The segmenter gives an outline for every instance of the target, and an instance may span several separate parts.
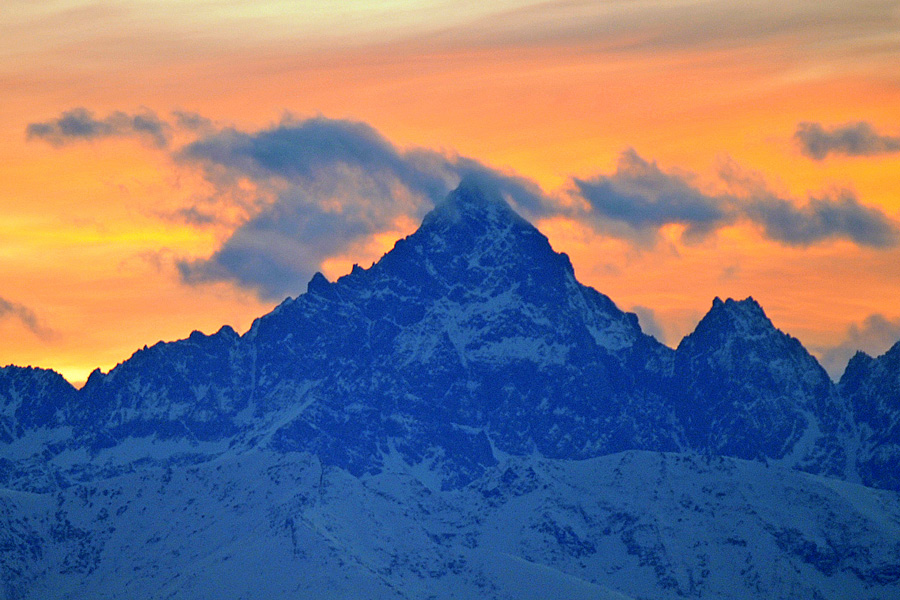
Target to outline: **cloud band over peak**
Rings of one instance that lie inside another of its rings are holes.
[[[683,242],[692,243],[708,238],[724,227],[740,224],[753,225],[766,239],[789,246],[802,247],[842,239],[863,247],[886,248],[900,244],[899,226],[879,208],[863,205],[851,190],[822,192],[801,203],[772,191],[761,174],[746,171],[730,160],[720,171],[715,193],[702,185],[697,174],[679,170],[666,170],[629,148],[621,154],[614,173],[571,179],[568,187],[548,196],[532,180],[486,166],[473,158],[421,148],[399,148],[367,123],[321,117],[298,119],[290,116],[255,132],[220,126],[195,113],[173,113],[171,124],[150,112],[133,115],[117,112],[99,120],[87,109],[76,108],[49,122],[29,125],[28,135],[58,145],[81,139],[98,139],[129,135],[146,137],[178,163],[200,170],[213,192],[167,216],[196,227],[219,226],[230,231],[211,256],[177,261],[181,281],[191,284],[226,281],[256,292],[260,298],[278,299],[297,294],[326,260],[357,251],[376,235],[401,230],[420,219],[466,175],[476,173],[529,219],[560,216],[586,224],[599,233],[652,247],[666,226],[681,225]],[[168,146],[169,131],[191,134],[193,141],[174,149]],[[882,135],[881,147],[892,147]]]
[[[179,271],[184,281],[191,283],[225,280],[256,290],[262,298],[279,299],[299,292],[327,257],[337,255],[378,233],[388,231],[404,218],[420,220],[431,206],[445,196],[467,173],[478,173],[481,179],[496,187],[522,212],[534,218],[547,210],[544,198],[536,183],[486,167],[477,161],[420,148],[405,150],[399,149],[366,123],[317,117],[304,120],[288,118],[273,127],[250,133],[229,128],[201,138],[177,152],[179,160],[201,165],[223,194],[239,177],[249,178],[273,200],[251,215],[210,258],[179,262]]]

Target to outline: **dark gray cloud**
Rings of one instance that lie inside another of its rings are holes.
[[[625,234],[639,240],[654,239],[660,228],[671,223],[686,226],[683,236],[687,242],[702,238],[722,227],[738,221],[748,221],[758,225],[769,239],[788,245],[804,246],[835,239],[847,239],[859,245],[879,248],[895,246],[900,240],[898,225],[879,209],[862,205],[850,191],[842,191],[811,198],[803,207],[772,192],[758,174],[748,173],[729,160],[720,171],[720,178],[730,193],[717,195],[704,192],[691,174],[663,171],[654,163],[641,158],[631,149],[622,154],[615,174],[585,180],[574,179],[575,193],[581,196],[591,208],[585,217],[602,228],[611,223],[626,226]],[[616,233],[617,229],[605,227],[606,233]]]
[[[900,340],[900,319],[891,320],[879,314],[872,314],[859,324],[851,324],[846,333],[844,340],[836,346],[823,349],[820,353],[820,362],[833,379],[838,380],[845,369],[848,362],[857,351],[863,351],[872,356],[876,356],[884,353]]]
[[[727,199],[703,194],[685,174],[664,173],[654,162],[648,162],[630,148],[620,156],[616,172],[608,176],[600,176],[585,180],[573,178],[578,194],[588,202],[591,208],[590,216],[601,221],[612,221],[622,223],[636,231],[655,231],[668,224],[686,224],[685,237],[690,238],[700,238],[734,219]]]
[[[167,122],[161,119],[153,112],[148,110],[132,114],[116,111],[103,118],[98,118],[90,111],[84,108],[74,108],[61,114],[58,118],[43,122],[32,123],[27,126],[27,138],[32,139],[41,139],[56,146],[61,146],[73,142],[115,137],[129,137],[136,136],[147,140],[161,148],[167,146],[171,127]]]
[[[347,202],[348,194],[344,198],[340,210],[332,210],[320,203],[320,197],[298,185],[234,231],[218,250],[208,259],[178,262],[178,266],[183,280],[192,284],[216,281],[232,281],[243,287],[256,290],[263,299],[279,299],[299,293],[326,258],[337,254],[372,234],[390,227],[392,218],[403,213],[402,207],[366,207],[363,200]],[[353,190],[355,196],[360,190]]]
[[[410,188],[433,199],[446,189],[451,173],[428,152],[402,156],[396,148],[371,127],[363,123],[317,118],[302,121],[286,120],[277,126],[263,131],[248,133],[229,128],[187,145],[180,154],[183,159],[202,163],[207,166],[211,174],[236,173],[256,179],[277,178],[289,181],[311,181],[322,178],[323,174],[341,169],[363,169],[370,174],[371,186],[389,186],[394,178],[406,182]]]
[[[831,239],[847,239],[859,245],[879,248],[896,246],[900,237],[897,225],[878,209],[861,205],[856,197],[849,191],[842,191],[828,196],[811,198],[805,207],[796,207],[793,203],[773,196],[748,202],[745,207],[746,215],[762,227],[767,237],[773,240],[795,246],[806,246]]]
[[[10,301],[4,298],[0,297],[0,319],[11,318],[17,320],[36,336],[42,339],[48,339],[54,336],[55,332],[44,325],[40,321],[33,311],[29,308],[21,304]]]
[[[827,129],[818,123],[804,122],[799,124],[793,138],[798,143],[803,154],[815,160],[823,160],[830,154],[850,156],[868,156],[900,152],[900,136],[891,136],[878,133],[872,125],[866,122],[858,122],[846,124]]]
[[[305,120],[286,119],[270,129],[249,133],[229,128],[203,137],[181,149],[178,159],[200,165],[225,197],[240,178],[250,178],[271,201],[262,203],[210,258],[178,263],[181,275],[188,284],[226,280],[257,291],[262,298],[277,299],[300,292],[325,258],[338,254],[373,234],[390,229],[399,217],[419,219],[466,175],[477,173],[482,181],[495,187],[528,217],[546,214],[549,206],[539,187],[531,181],[486,167],[474,160],[423,149],[400,150],[367,124],[319,117]],[[198,208],[183,215],[193,221],[205,219],[208,213]]]

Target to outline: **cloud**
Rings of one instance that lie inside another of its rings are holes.
[[[820,123],[802,122],[798,126],[793,138],[798,143],[803,154],[815,160],[823,160],[830,154],[835,154],[849,156],[868,156],[900,152],[900,136],[892,136],[879,134],[872,125],[866,122],[858,122],[845,124],[827,130]]]
[[[831,239],[847,239],[859,245],[880,248],[896,246],[900,237],[897,225],[878,209],[861,205],[852,192],[844,190],[817,198],[811,198],[806,206],[796,207],[791,202],[775,197],[766,198],[749,202],[745,207],[746,216],[763,227],[766,236],[773,240],[795,246],[805,246]]]
[[[183,281],[193,284],[216,281],[232,281],[243,287],[256,290],[262,298],[279,299],[299,293],[324,260],[378,232],[390,228],[394,219],[405,212],[401,206],[390,206],[383,202],[384,197],[364,196],[356,182],[349,182],[339,206],[331,207],[320,200],[332,197],[330,193],[320,196],[308,186],[297,185],[238,228],[210,258],[178,263]],[[411,211],[419,212],[418,206],[412,206]],[[373,202],[367,207],[366,198]]]
[[[400,150],[368,124],[320,117],[303,120],[288,118],[268,129],[250,133],[228,128],[200,138],[176,153],[180,161],[200,165],[223,198],[234,196],[232,188],[248,178],[255,184],[257,197],[266,197],[254,208],[250,202],[251,217],[238,227],[210,258],[179,262],[180,277],[189,284],[228,280],[255,291],[263,298],[276,299],[299,293],[324,260],[370,238],[374,234],[390,230],[403,218],[420,220],[433,204],[446,196],[464,175],[477,173],[482,181],[494,186],[521,211],[532,218],[548,213],[548,202],[537,185],[521,177],[491,169],[474,160],[424,149]],[[198,209],[185,211],[184,218],[203,221],[208,213]]]
[[[821,354],[820,362],[833,379],[837,380],[842,374],[851,357],[858,351],[862,351],[874,356],[882,354],[900,340],[900,319],[891,320],[879,314],[873,314],[868,317],[860,324],[851,324],[846,333],[844,340],[836,346],[825,349]]]
[[[41,339],[50,339],[56,335],[54,331],[43,325],[31,309],[21,304],[10,301],[0,297],[0,319],[11,318],[18,321],[36,336]]]
[[[372,185],[385,185],[389,183],[378,176],[389,175],[407,182],[411,188],[430,197],[445,189],[450,172],[441,172],[442,165],[433,161],[431,154],[402,156],[398,150],[369,125],[357,122],[326,119],[321,117],[302,121],[286,120],[275,127],[255,133],[247,133],[233,129],[227,129],[190,144],[180,152],[183,159],[204,163],[211,171],[237,173],[257,179],[276,178],[309,181],[322,178],[323,172],[344,168],[364,168],[372,174]]]
[[[70,143],[116,137],[138,137],[148,140],[159,148],[167,147],[171,125],[160,119],[154,112],[147,110],[139,113],[129,114],[118,110],[101,119],[96,118],[91,111],[80,107],[63,112],[58,118],[43,122],[29,124],[26,131],[28,139],[41,139],[55,146],[60,146]]]
[[[613,221],[622,223],[636,231],[655,231],[668,224],[686,224],[685,237],[690,238],[700,238],[734,219],[727,199],[707,195],[698,190],[686,175],[665,173],[653,162],[649,162],[639,156],[632,148],[621,153],[615,174],[585,180],[572,178],[578,193],[592,207],[589,216],[600,221]]]
[[[580,195],[591,209],[583,216],[606,232],[645,242],[655,240],[661,227],[673,224],[684,225],[683,240],[689,242],[704,238],[722,227],[741,221],[757,225],[770,240],[793,246],[804,246],[835,239],[847,239],[859,245],[880,248],[896,246],[900,238],[897,224],[879,209],[862,205],[851,191],[842,190],[810,198],[803,207],[770,191],[760,174],[744,170],[730,160],[723,164],[719,172],[720,184],[729,191],[720,195],[704,192],[691,173],[665,172],[655,163],[643,159],[632,149],[621,154],[615,174],[574,180],[574,193]],[[606,227],[610,223],[626,226],[624,231]]]
[[[168,212],[159,214],[165,219],[188,224],[195,227],[204,227],[216,224],[221,221],[221,217],[202,206],[194,205],[195,206],[183,207],[178,209],[173,212]]]
[[[631,311],[637,314],[641,328],[645,333],[651,335],[661,342],[665,344],[666,340],[665,332],[659,322],[654,310],[645,306],[636,305],[631,308]]]
[[[172,116],[175,120],[175,124],[178,128],[190,131],[204,132],[209,133],[216,129],[214,121],[204,116],[194,112],[176,110],[172,112]]]
[[[227,281],[257,292],[264,299],[278,299],[298,293],[325,261],[366,245],[376,234],[399,231],[418,220],[465,177],[472,174],[498,191],[527,219],[562,216],[588,224],[600,233],[644,245],[655,245],[664,226],[682,226],[682,242],[691,243],[707,238],[726,226],[742,223],[756,225],[769,240],[792,246],[805,246],[840,239],[875,248],[894,247],[900,240],[897,224],[877,208],[864,206],[851,191],[833,191],[812,197],[803,205],[770,191],[763,176],[727,160],[720,167],[714,193],[707,190],[691,172],[664,169],[630,149],[622,152],[614,173],[572,179],[568,187],[549,197],[532,180],[486,166],[476,159],[423,148],[398,148],[367,123],[319,117],[300,120],[290,116],[267,128],[250,132],[219,125],[196,113],[173,112],[171,124],[149,112],[133,115],[117,111],[100,120],[84,108],[76,108],[49,122],[29,125],[28,134],[59,146],[72,140],[141,135],[164,147],[175,162],[200,170],[214,192],[161,217],[199,227],[215,227],[232,231],[210,257],[178,261],[180,278],[188,284]],[[176,148],[167,147],[169,132],[187,133],[193,141]]]

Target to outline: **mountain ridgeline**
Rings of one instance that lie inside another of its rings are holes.
[[[576,281],[568,256],[553,251],[545,236],[476,180],[466,180],[427,216],[421,226],[369,269],[358,268],[332,283],[317,273],[302,296],[286,300],[241,336],[227,326],[210,337],[195,331],[188,339],[146,347],[105,375],[96,370],[78,392],[50,371],[9,367],[0,372],[0,441],[9,448],[0,466],[0,486],[39,490],[78,465],[53,459],[76,451],[109,457],[103,467],[114,470],[124,461],[155,459],[165,442],[178,442],[185,460],[201,460],[226,448],[264,446],[281,452],[306,451],[355,475],[379,473],[392,459],[428,468],[446,489],[464,486],[505,455],[584,460],[626,450],[678,451],[766,461],[880,488],[900,490],[900,344],[881,358],[855,357],[837,386],[798,341],[775,328],[754,299],[714,301],[710,311],[674,351],[642,332],[635,315],[620,311],[608,297]],[[102,452],[137,440],[148,441],[135,452]]]
[[[480,181],[468,179],[377,263],[330,282],[318,273],[305,294],[285,301],[240,336],[231,328],[142,349],[106,374],[95,371],[80,391],[52,371],[15,367],[0,369],[0,600],[285,598],[535,600],[553,598],[604,600],[827,598],[896,599],[900,587],[900,343],[880,358],[856,355],[837,385],[797,340],[777,330],[754,300],[715,300],[708,314],[674,351],[642,332],[636,316],[619,310],[608,297],[576,281],[568,256],[553,251],[546,238]]]

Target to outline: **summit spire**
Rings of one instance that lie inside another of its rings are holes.
[[[442,200],[436,204],[434,209],[424,218],[423,228],[439,223],[449,224],[463,221],[472,222],[479,221],[497,223],[505,221],[528,225],[528,227],[533,228],[525,219],[518,215],[504,198],[501,191],[489,177],[476,173],[471,173],[464,176],[457,187]]]

